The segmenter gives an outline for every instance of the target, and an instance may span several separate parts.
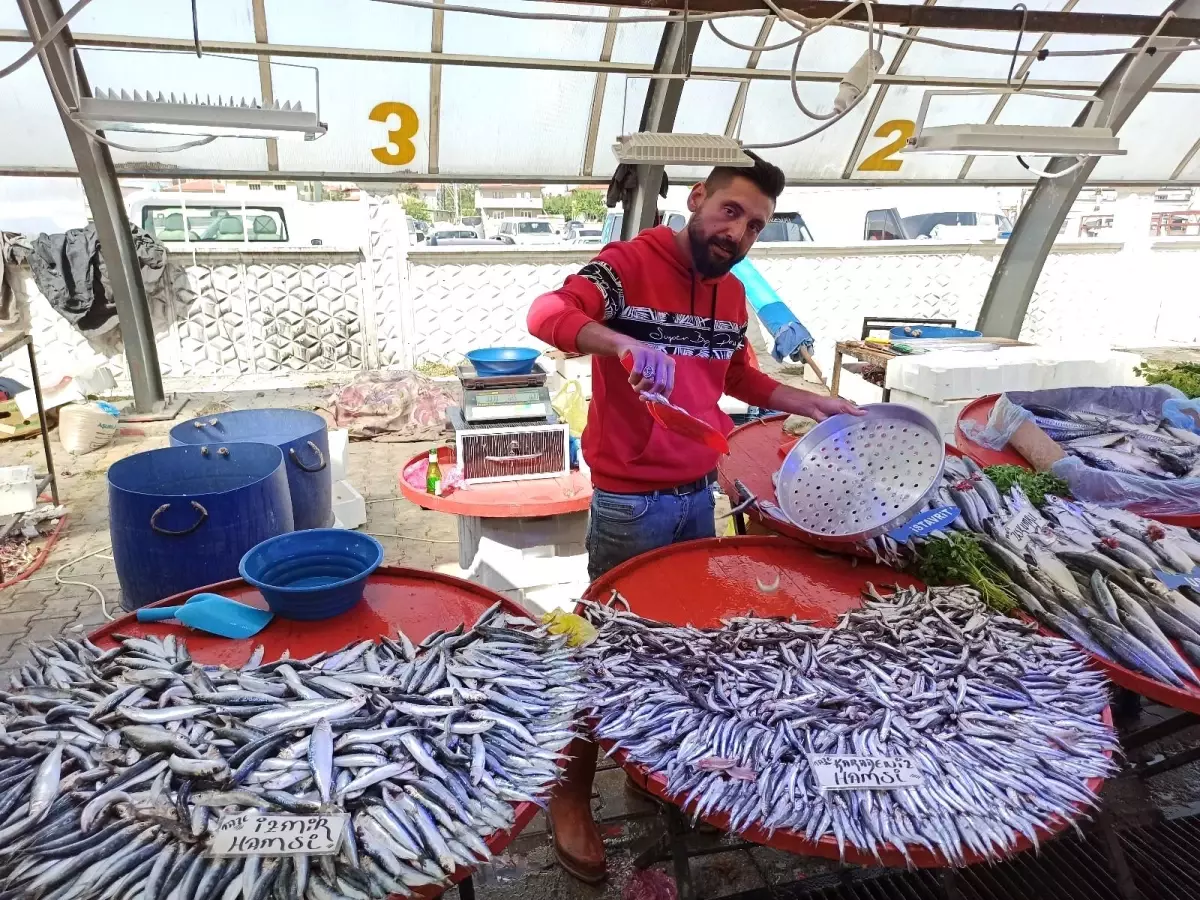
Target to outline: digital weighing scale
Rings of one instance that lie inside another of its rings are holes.
[[[546,386],[547,373],[538,365],[532,373],[520,375],[479,376],[468,362],[458,366],[457,373],[462,386],[461,416],[468,425],[503,422],[527,422],[538,421],[545,423],[552,420],[553,412],[549,392]]]

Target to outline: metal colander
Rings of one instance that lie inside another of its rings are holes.
[[[912,408],[897,404],[874,404],[863,407],[867,414],[862,417],[839,415],[819,424],[793,446],[780,469],[776,492],[781,510],[798,529],[825,540],[853,542],[877,536],[911,519],[941,479],[945,450],[939,431],[929,418]]]

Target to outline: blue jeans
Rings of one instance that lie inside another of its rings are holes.
[[[589,556],[588,570],[590,579],[595,580],[616,566],[637,555],[678,542],[715,536],[714,495],[712,487],[681,496],[670,493],[660,493],[648,495],[620,494],[593,489],[586,546]]]

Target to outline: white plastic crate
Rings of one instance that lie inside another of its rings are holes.
[[[34,469],[29,466],[0,467],[0,515],[10,515],[29,511],[37,505],[37,487]]]

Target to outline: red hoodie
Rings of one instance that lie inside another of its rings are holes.
[[[659,227],[641,233],[633,241],[612,243],[559,290],[536,298],[528,314],[528,328],[534,336],[563,350],[577,353],[577,335],[586,324],[593,321],[673,355],[677,366],[671,401],[726,434],[733,423],[717,406],[723,392],[756,406],[765,407],[778,383],[746,363],[745,334],[748,322],[744,286],[734,275],[703,279],[682,258],[669,227]],[[628,374],[618,358],[593,356],[593,395],[582,445],[596,487],[605,491],[635,493],[686,485],[715,470],[718,453],[658,426],[628,381]]]

